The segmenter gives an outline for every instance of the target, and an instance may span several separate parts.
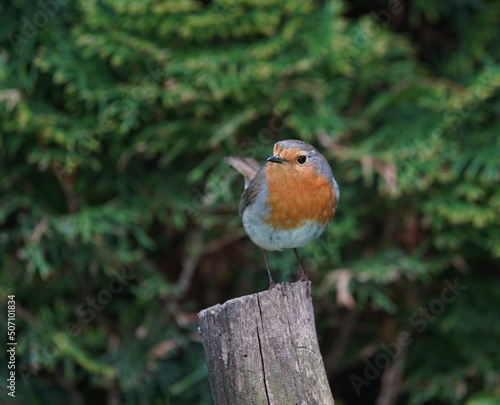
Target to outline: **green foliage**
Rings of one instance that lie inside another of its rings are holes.
[[[398,387],[386,403],[487,405],[498,402],[500,391],[497,308],[500,247],[500,72],[499,29],[500,3],[489,1],[340,2],[302,2],[294,0],[202,1],[30,1],[17,0],[1,5],[0,44],[0,299],[15,293],[18,370],[16,402],[29,403],[211,404],[211,399],[195,313],[205,307],[267,287],[260,251],[245,237],[236,211],[243,180],[221,160],[226,155],[246,155],[265,161],[277,139],[298,138],[315,144],[329,160],[342,190],[338,213],[323,237],[300,250],[313,279],[319,336],[332,386],[339,404],[375,403],[391,387]],[[377,375],[378,390],[365,375],[367,358],[374,360],[404,332],[412,337]],[[269,253],[271,266],[279,280],[292,279],[293,254],[286,251]],[[357,375],[367,383],[355,389],[351,376]],[[455,281],[466,288],[449,295]],[[2,400],[11,400],[2,387]]]

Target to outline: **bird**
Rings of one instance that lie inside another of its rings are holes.
[[[340,198],[340,191],[330,166],[326,159],[315,147],[301,140],[289,139],[275,143],[272,155],[262,167],[255,159],[241,156],[225,156],[224,161],[242,174],[245,180],[245,187],[240,200],[239,211],[245,231],[253,242],[262,249],[269,280],[269,290],[276,286],[269,267],[267,251],[277,251],[292,247],[300,273],[300,280],[304,281],[308,280],[296,249],[318,238],[325,230],[333,218]]]

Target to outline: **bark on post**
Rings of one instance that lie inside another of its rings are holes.
[[[311,296],[311,282],[297,282],[292,284],[281,284],[272,290],[238,298],[204,310],[198,314],[202,339],[209,373],[210,384],[215,405],[333,405],[334,403],[327,379],[317,340]]]

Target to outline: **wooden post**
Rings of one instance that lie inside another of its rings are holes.
[[[215,405],[334,405],[317,340],[311,296],[311,283],[300,281],[292,284],[281,284],[271,290],[242,297],[205,309],[198,314],[202,339],[209,373],[210,384]]]

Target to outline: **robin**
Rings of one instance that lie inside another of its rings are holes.
[[[267,258],[267,250],[280,250],[284,248],[292,248],[300,271],[300,280],[308,280],[301,263],[296,248],[303,246],[319,237],[323,233],[333,217],[339,200],[339,188],[328,163],[324,156],[308,143],[298,140],[283,140],[274,144],[273,155],[262,168],[255,159],[243,157],[225,157],[225,161],[245,177],[245,188],[240,201],[239,211],[245,231],[253,242],[263,250],[271,290],[276,284],[272,277]]]

